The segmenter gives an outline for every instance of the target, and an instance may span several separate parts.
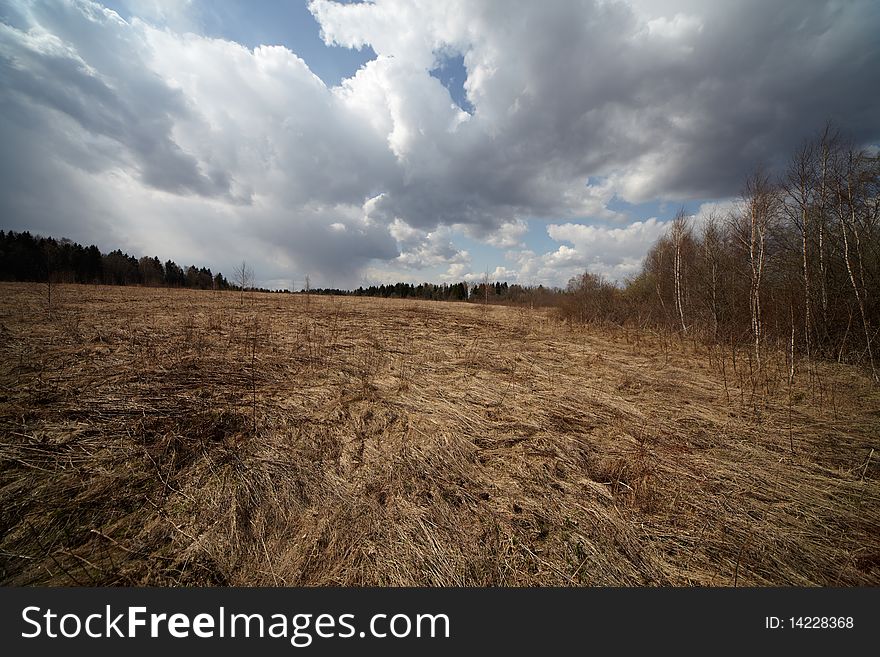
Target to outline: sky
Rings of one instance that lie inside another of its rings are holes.
[[[399,0],[341,3],[325,0],[182,0],[0,0],[0,229],[23,230],[200,266],[227,273],[245,259],[264,288],[301,288],[307,275],[313,287],[348,287],[398,281],[473,282],[488,272],[492,280],[560,286],[586,269],[620,282],[638,272],[645,254],[679,208],[698,216],[727,207],[757,165],[778,173],[796,147],[832,120],[859,146],[880,143],[880,2],[872,0],[605,1]]]

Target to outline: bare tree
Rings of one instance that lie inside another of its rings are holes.
[[[253,280],[254,276],[253,269],[248,266],[245,260],[243,260],[240,265],[236,266],[233,271],[233,281],[240,289],[240,305],[243,305],[243,299],[244,291],[253,285]]]
[[[687,332],[684,311],[682,274],[683,270],[683,251],[685,243],[690,237],[689,219],[682,207],[672,221],[670,228],[670,237],[673,249],[673,283],[675,307],[683,334]]]
[[[865,166],[865,157],[863,153],[850,151],[846,153],[835,181],[838,213],[844,249],[844,261],[862,321],[866,344],[866,348],[873,378],[880,381],[875,365],[872,345],[873,334],[866,310],[868,291],[865,281],[864,262],[862,246],[862,229],[859,215],[863,214],[861,205],[865,196],[861,188],[870,182],[870,173]]]
[[[483,289],[484,293],[484,305],[488,306],[489,300],[489,272],[487,268],[482,278]]]
[[[791,222],[800,232],[801,240],[801,261],[804,292],[804,348],[808,359],[811,352],[811,339],[813,331],[812,302],[811,254],[810,243],[815,221],[813,217],[817,204],[817,166],[818,162],[816,145],[811,141],[805,143],[793,157],[789,165],[783,188],[786,196],[786,201],[783,205]]]
[[[789,222],[800,234],[801,264],[804,293],[803,303],[804,321],[804,348],[808,357],[813,350],[814,342],[817,346],[829,338],[829,295],[828,291],[829,271],[834,266],[829,261],[829,251],[834,252],[834,246],[829,247],[829,215],[834,205],[832,185],[842,143],[839,134],[830,122],[816,137],[804,143],[791,159],[782,188],[785,196],[783,206]]]
[[[45,266],[46,276],[45,283],[47,299],[47,311],[48,319],[51,320],[52,316],[52,292],[54,280],[56,273],[58,254],[57,246],[50,240],[46,240],[43,247],[45,262]]]
[[[720,319],[721,271],[722,267],[723,237],[717,214],[713,213],[705,221],[702,230],[700,252],[702,256],[704,269],[704,284],[706,292],[706,297],[705,301],[709,312],[711,327],[710,331],[713,341],[718,339]]]
[[[670,243],[667,234],[660,237],[647,254],[644,263],[644,271],[650,275],[650,279],[653,283],[653,289],[659,302],[661,312],[664,319],[664,323],[668,324],[669,320],[669,315],[664,298],[663,284],[665,280],[666,261],[668,260],[667,253],[670,247]]]
[[[749,302],[756,363],[760,367],[760,345],[763,335],[761,298],[762,286],[767,258],[768,237],[777,217],[779,196],[768,176],[759,170],[748,178],[743,196],[743,219],[745,223],[738,232],[741,241],[747,250],[750,274]]]

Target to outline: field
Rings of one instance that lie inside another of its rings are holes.
[[[784,353],[768,353],[760,370],[745,350],[737,352],[640,331],[569,326],[547,310],[451,303],[163,289],[55,286],[49,306],[44,285],[1,284],[0,306],[0,583],[8,585],[426,585],[431,586],[658,585],[663,586],[880,585],[880,389],[855,368],[835,364],[797,363],[793,379]]]

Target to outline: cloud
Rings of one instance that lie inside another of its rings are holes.
[[[637,221],[625,226],[586,225],[578,223],[550,224],[547,228],[548,237],[558,242],[566,242],[551,251],[539,255],[528,249],[513,250],[506,252],[506,259],[516,266],[511,269],[500,267],[496,274],[499,279],[531,285],[542,284],[552,286],[562,286],[571,278],[585,271],[600,274],[612,281],[621,282],[638,273],[646,253],[650,247],[667,230],[667,222],[651,218],[644,221]]]
[[[123,166],[135,170],[144,184],[164,191],[212,196],[225,195],[233,201],[228,173],[209,162],[202,162],[179,146],[173,135],[175,123],[186,120],[190,111],[182,94],[152,73],[122,65],[125,59],[139,54],[143,49],[126,24],[110,13],[89,5],[81,12],[74,6],[60,4],[53,12],[34,7],[34,16],[44,20],[27,32],[0,24],[0,53],[3,59],[0,80],[10,101],[6,112],[14,116],[37,111],[49,121],[61,121],[64,129],[55,131],[70,157],[84,157],[92,167],[100,168],[99,158],[107,165]],[[97,69],[92,62],[107,63]]]
[[[508,249],[516,247],[525,248],[522,240],[528,231],[528,223],[521,219],[516,219],[511,221],[506,221],[491,229],[487,229],[483,226],[456,225],[453,227],[470,237],[484,242],[498,248]]]
[[[802,138],[803,125],[816,126],[836,115],[860,136],[876,135],[876,126],[858,97],[846,92],[856,80],[877,81],[876,51],[868,24],[878,25],[878,9],[867,3],[841,4],[782,2],[768,13],[761,3],[685,3],[685,12],[660,4],[660,16],[641,3],[633,9],[624,3],[556,3],[552,5],[496,3],[419,4],[389,1],[349,6],[318,0],[311,5],[329,42],[350,46],[371,45],[377,53],[420,75],[444,50],[463,51],[468,77],[465,87],[475,114],[457,129],[458,138],[445,145],[434,136],[445,132],[449,104],[431,103],[435,110],[394,116],[394,130],[415,144],[423,141],[458,163],[437,186],[461,193],[429,200],[432,207],[441,208],[445,222],[457,215],[463,223],[493,224],[502,209],[518,216],[573,216],[597,213],[584,184],[590,176],[606,179],[622,199],[637,202],[648,199],[731,195],[744,173],[760,159],[771,160]],[[399,214],[418,201],[406,192],[422,188],[414,184],[388,197],[397,201]],[[466,180],[479,180],[481,194],[469,197]],[[392,85],[391,103],[399,103],[400,85]],[[410,182],[421,182],[419,166],[412,166]],[[859,42],[874,58],[857,56]],[[827,72],[828,76],[818,88],[813,80]],[[876,96],[867,104],[876,109]]]
[[[747,171],[760,162],[771,169],[810,132],[832,117],[859,143],[880,139],[880,55],[876,38],[880,4],[864,0],[845,3],[778,0],[770,11],[763,2],[707,3],[688,0],[566,3],[380,0],[355,5],[316,0],[309,5],[327,43],[340,48],[371,46],[378,56],[336,87],[327,87],[295,52],[273,44],[250,49],[230,41],[202,36],[188,6],[156,0],[124,1],[129,21],[87,0],[10,1],[0,21],[0,173],[0,209],[9,228],[25,228],[189,260],[198,257],[227,269],[245,256],[265,280],[312,276],[315,284],[353,284],[371,270],[466,275],[473,257],[455,242],[461,234],[512,254],[503,275],[560,283],[577,268],[590,267],[618,280],[634,271],[661,222],[633,222],[612,203],[735,197]],[[430,71],[451,56],[461,56],[467,75],[465,113]],[[550,239],[565,243],[542,254],[527,226],[546,220]]]
[[[723,221],[727,220],[731,213],[739,209],[739,201],[736,199],[726,199],[702,203],[697,210],[691,217],[692,227],[697,231],[702,230],[707,221],[711,218],[717,221]]]
[[[577,224],[549,225],[547,231],[552,240],[569,242],[572,246],[561,245],[556,251],[546,254],[543,259],[544,266],[574,274],[585,269],[601,274],[612,280],[620,281],[637,273],[645,254],[651,246],[666,230],[666,223],[651,217],[644,221],[636,221],[625,227],[611,227]]]
[[[392,264],[409,269],[422,270],[439,266],[469,263],[470,259],[468,252],[457,248],[450,239],[452,231],[447,227],[440,227],[430,232],[413,229],[397,218],[390,228],[390,232],[398,241],[398,247],[401,252]]]

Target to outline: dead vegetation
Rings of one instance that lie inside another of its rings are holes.
[[[785,353],[768,354],[757,376],[746,353],[727,352],[642,331],[571,327],[538,310],[408,301],[253,294],[242,303],[234,293],[57,285],[50,319],[39,285],[0,285],[0,581],[8,585],[412,585],[451,586],[596,585],[795,585],[846,586],[880,584],[879,389],[853,367],[814,364],[791,379]]]

